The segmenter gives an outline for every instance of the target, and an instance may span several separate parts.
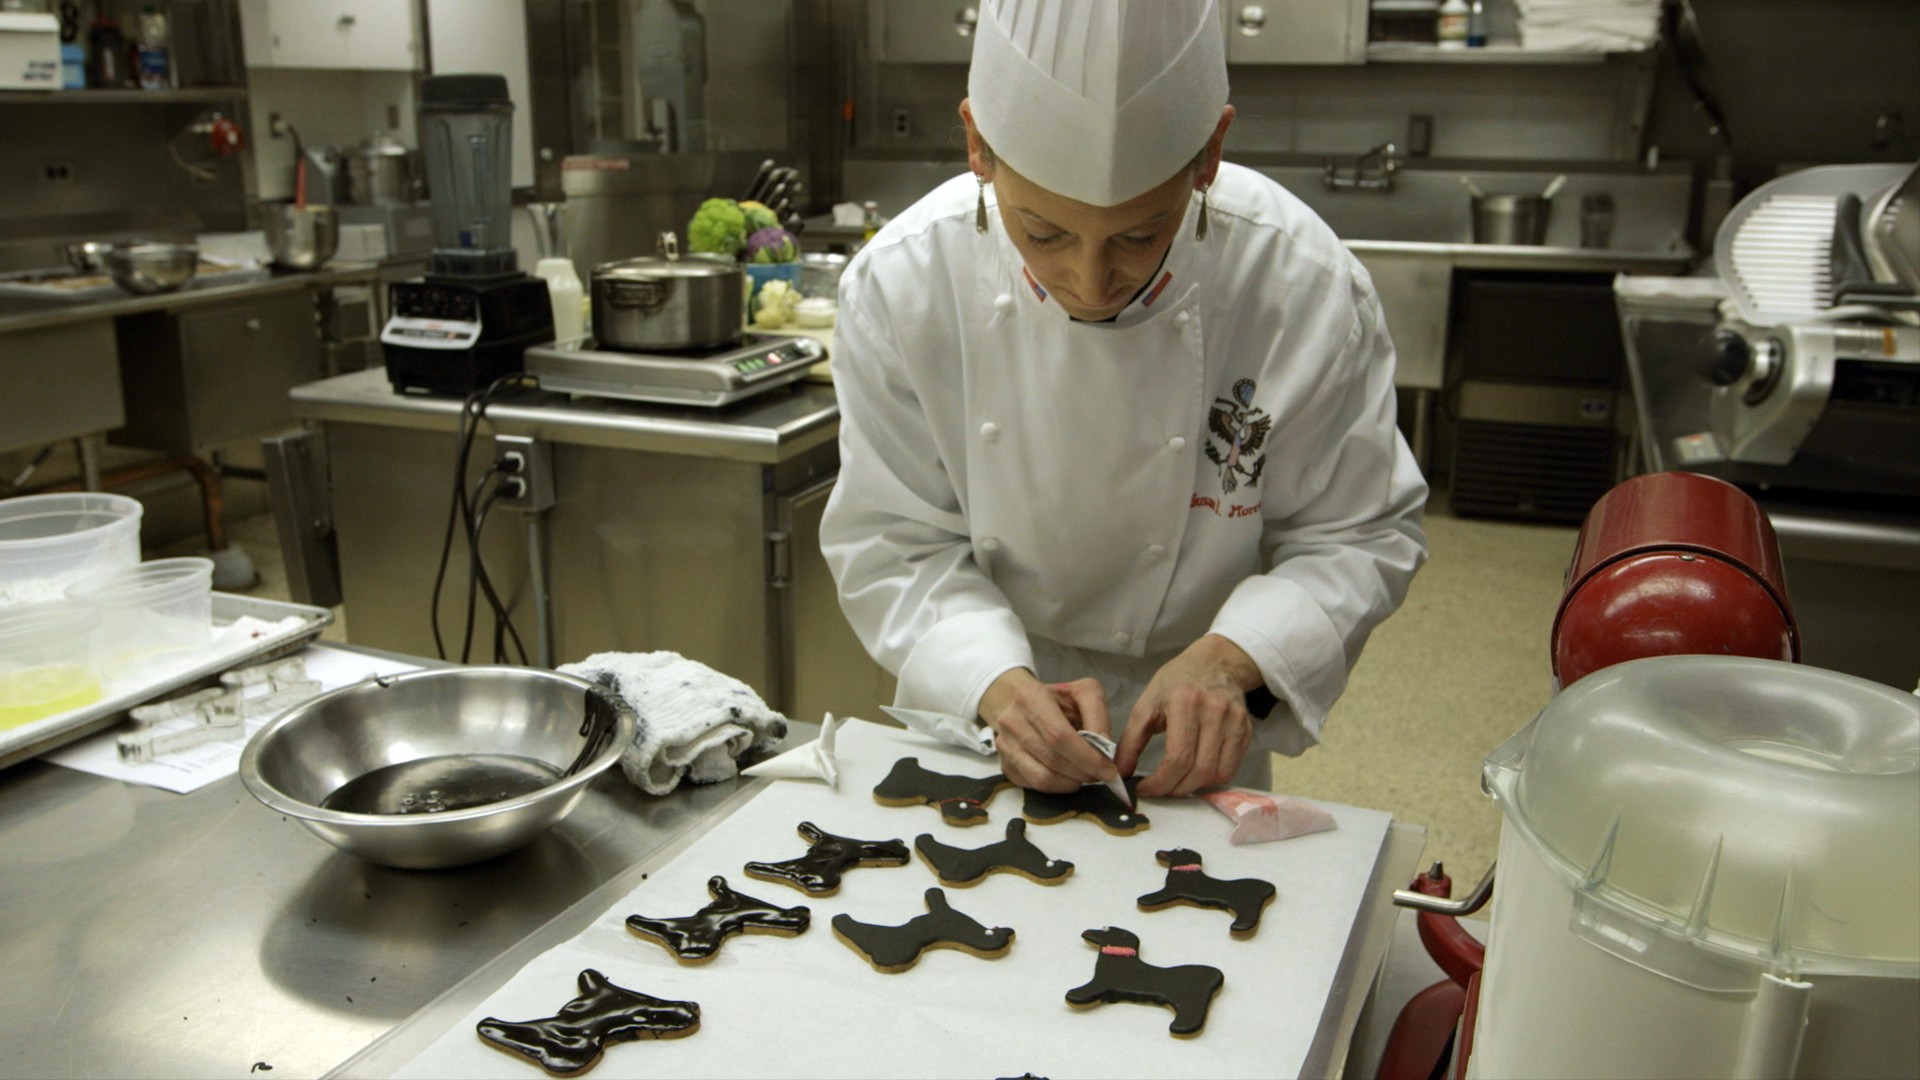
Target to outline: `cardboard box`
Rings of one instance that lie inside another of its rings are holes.
[[[54,15],[42,12],[0,12],[0,89],[56,90],[62,87],[59,23]]]

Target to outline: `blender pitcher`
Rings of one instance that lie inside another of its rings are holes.
[[[430,77],[422,81],[419,111],[420,139],[430,187],[434,242],[429,273],[435,276],[492,277],[517,273],[517,258],[511,241],[511,120],[514,107],[503,75],[463,74]]]

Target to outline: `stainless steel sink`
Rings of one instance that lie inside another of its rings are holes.
[[[1472,243],[1471,201],[1461,177],[1468,177],[1487,193],[1540,194],[1557,173],[1550,170],[1506,171],[1417,168],[1401,163],[1389,188],[1328,188],[1321,165],[1254,166],[1261,172],[1280,183],[1322,217],[1343,240],[1417,244],[1460,245]],[[1572,173],[1555,199],[1544,247],[1579,248],[1581,197],[1590,194],[1608,194],[1616,206],[1610,251],[1653,253],[1673,252],[1683,242],[1691,180],[1685,172]]]

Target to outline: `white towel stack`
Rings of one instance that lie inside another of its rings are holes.
[[[1579,52],[1629,52],[1649,49],[1658,41],[1661,0],[1516,0],[1521,45],[1529,50]]]
[[[763,754],[786,736],[787,719],[773,710],[745,683],[671,651],[645,653],[598,653],[557,670],[597,683],[624,699],[638,716],[633,740],[619,761],[631,782],[654,795],[668,795],[683,779],[692,784],[714,783],[736,776],[740,757],[750,750]]]

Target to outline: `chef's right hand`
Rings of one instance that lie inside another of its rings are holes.
[[[1110,735],[1110,723],[1102,686],[1093,678],[1051,685],[1041,683],[1031,671],[1013,668],[996,679],[981,698],[980,717],[993,729],[1004,774],[1020,787],[1062,794],[1118,775],[1113,764],[1078,735],[1080,729]]]

